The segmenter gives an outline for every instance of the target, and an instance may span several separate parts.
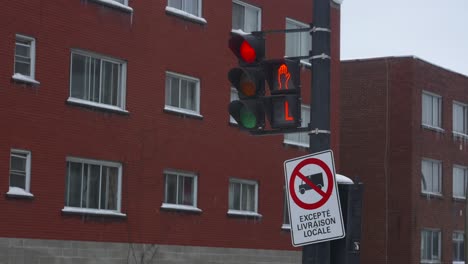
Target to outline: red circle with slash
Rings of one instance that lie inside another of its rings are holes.
[[[319,208],[327,202],[330,197],[332,193],[334,184],[333,180],[333,176],[331,170],[326,163],[319,159],[314,158],[310,158],[302,161],[295,167],[291,175],[289,183],[289,191],[292,198],[295,203],[301,208],[310,210]],[[318,166],[325,172],[328,182],[327,189],[324,191],[310,180],[304,175],[299,171],[303,168],[308,165],[314,165]],[[300,200],[295,190],[294,185],[296,178],[300,178],[302,181],[308,185],[322,197],[320,200],[314,203],[307,203]]]

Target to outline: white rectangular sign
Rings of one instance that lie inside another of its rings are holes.
[[[286,186],[289,209],[292,243],[295,247],[343,238],[345,233],[335,173],[333,154],[331,150],[321,152],[312,154],[285,161],[284,163]]]

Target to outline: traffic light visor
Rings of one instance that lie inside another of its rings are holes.
[[[264,39],[260,36],[256,36],[249,34],[242,35],[233,33],[229,41],[229,47],[234,54],[235,54],[237,58],[243,62],[248,64],[257,63],[264,59],[265,49],[265,43]]]

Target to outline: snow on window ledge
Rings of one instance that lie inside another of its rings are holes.
[[[441,132],[443,133],[446,131],[443,128],[437,127],[430,125],[426,124],[422,124],[421,126],[426,129],[433,130],[437,132]]]
[[[261,218],[262,216],[262,215],[255,212],[250,211],[246,211],[238,210],[229,209],[227,213],[228,215],[239,216],[243,216],[256,217]]]
[[[9,190],[6,194],[8,196],[14,197],[18,197],[33,198],[34,196],[33,194],[27,191],[22,188],[16,187],[11,187],[10,185]]]
[[[69,207],[65,206],[62,210],[62,212],[66,213],[83,214],[98,215],[109,216],[126,217],[127,215],[116,211],[106,210],[95,209],[87,208],[83,208]]]
[[[100,3],[107,6],[123,10],[123,11],[130,12],[130,13],[133,12],[133,8],[129,7],[130,6],[125,5],[113,0],[90,0],[96,2],[96,3]]]
[[[167,111],[181,114],[191,116],[198,118],[203,118],[203,116],[196,112],[181,108],[179,108],[171,106],[165,105],[164,110]]]
[[[191,20],[195,22],[203,24],[207,24],[207,22],[204,18],[197,16],[194,15],[179,9],[168,6],[166,6],[166,12],[178,16]]]
[[[67,102],[74,104],[90,106],[92,107],[105,109],[126,114],[130,113],[129,112],[119,107],[115,106],[98,103],[86,100],[70,97],[67,100]]]
[[[194,206],[185,205],[173,204],[166,203],[162,203],[161,208],[163,209],[167,209],[184,211],[201,212],[202,212],[202,210]]]
[[[454,131],[452,131],[453,137],[455,138],[468,139],[468,135],[460,132]]]
[[[26,83],[34,85],[40,85],[40,82],[30,77],[19,73],[15,73],[12,77],[15,81]]]
[[[291,228],[290,224],[283,224],[281,227],[282,230],[290,230]]]

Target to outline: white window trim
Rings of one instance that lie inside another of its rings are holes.
[[[92,52],[76,49],[72,49],[70,53],[70,62],[69,85],[69,97],[67,100],[67,102],[90,106],[98,108],[108,109],[125,113],[129,112],[125,110],[126,102],[126,94],[127,66],[127,62],[122,60],[117,59],[107,56]],[[72,91],[72,74],[73,54],[77,54],[91,57],[112,62],[121,65],[121,74],[120,78],[121,84],[121,96],[120,100],[121,107],[113,105],[105,104],[97,102],[94,102],[78,98],[71,97]]]
[[[452,172],[452,188],[453,186],[453,182],[454,178],[453,171],[454,168],[458,168],[464,170],[464,171],[468,170],[468,167],[464,166],[457,165],[453,165]],[[457,199],[464,200],[467,198],[463,196],[456,196],[454,190],[452,190],[452,194],[453,198]],[[466,191],[465,189],[464,192]]]
[[[289,145],[298,146],[300,147],[309,148],[309,146],[310,142],[306,143],[294,141],[286,138],[286,136],[283,136],[283,143]],[[308,105],[302,104],[301,106],[301,110],[302,112],[302,108],[306,108],[309,113],[310,113],[310,106]],[[298,133],[308,133],[306,132],[295,132]],[[302,114],[301,113],[301,118],[304,118]],[[310,141],[309,137],[308,136],[308,141]],[[309,121],[310,123],[310,120]]]
[[[453,111],[454,107],[453,106],[456,104],[464,108],[465,110],[465,117],[468,119],[467,114],[468,116],[468,104],[467,104],[457,101],[454,100],[452,103],[452,129],[452,133],[454,137],[468,138],[468,134],[460,132],[456,131],[453,129],[455,121],[453,118]],[[468,122],[468,120],[464,120],[466,121],[464,122]],[[466,132],[468,133],[468,131]]]
[[[441,263],[442,259],[442,255],[441,256],[442,250],[442,233],[440,229],[428,228],[423,228],[420,233],[420,238],[422,242],[422,231],[438,232],[439,234],[438,246],[439,252],[439,256],[441,259],[439,260],[430,260],[420,259],[420,263]],[[432,239],[431,240],[432,242]]]
[[[202,17],[202,0],[199,0],[199,11],[198,9],[199,16],[194,15],[183,10],[172,7],[168,5],[167,5],[165,9],[166,11],[167,12],[177,16],[180,16],[193,21],[196,22],[203,24],[207,24],[207,20],[206,19]]]
[[[231,91],[230,95],[232,95],[234,92],[237,96],[237,98],[239,98],[238,94],[238,90],[236,88],[232,87],[231,88],[230,92]],[[237,121],[230,115],[229,116],[229,122],[232,124],[237,125]],[[231,103],[233,101],[231,97],[230,100]],[[238,99],[233,99],[236,100],[240,100]]]
[[[443,193],[443,164],[441,160],[437,160],[428,158],[422,158],[421,161],[421,177],[424,177],[422,171],[422,162],[425,161],[431,162],[434,163],[439,163],[440,165],[440,192],[434,192],[423,190],[423,187],[421,183],[421,193],[426,195],[437,196],[442,197],[443,196],[442,191]]]
[[[243,6],[245,7],[254,9],[258,11],[257,22],[258,28],[257,26],[257,31],[260,31],[262,27],[261,26],[262,9],[258,7],[238,0],[233,0],[232,2]],[[238,29],[231,29],[234,30],[240,30]],[[242,30],[243,32],[243,29],[239,29]],[[232,28],[232,25],[231,26]]]
[[[161,206],[161,208],[180,210],[191,211],[199,212],[203,211],[198,207],[198,176],[196,173],[177,170],[171,169],[166,169],[168,170],[164,170],[163,174],[165,179],[164,186],[164,200]],[[186,177],[190,177],[194,179],[193,186],[194,190],[193,197],[193,205],[191,206],[189,205],[175,204],[164,202],[166,201],[167,189],[166,174],[170,174],[180,176]]]
[[[92,0],[92,1],[103,4],[108,6],[113,7],[120,9],[124,11],[131,12],[133,12],[133,8],[129,7],[128,4],[128,0],[124,0],[124,2],[126,3],[122,4],[113,0]]]
[[[255,187],[255,200],[254,211],[239,210],[233,209],[228,209],[227,215],[231,215],[252,216],[255,217],[262,217],[262,215],[258,213],[258,182],[253,180],[249,180],[234,178],[229,179],[229,184],[233,182],[243,184],[254,185]],[[230,195],[229,192],[228,195]]]
[[[29,76],[14,72],[12,78],[17,81],[29,83],[38,85],[40,83],[35,79],[36,47],[36,42],[35,38],[28,36],[20,34],[16,34],[15,37],[15,57],[16,55],[16,41],[17,39],[25,41],[30,42],[30,55],[31,59],[30,66],[30,74]]]
[[[18,149],[11,149],[10,154],[10,163],[9,167],[11,171],[11,155],[15,153],[24,154],[26,155],[25,182],[25,189],[18,187],[14,187],[9,185],[9,191],[5,194],[12,196],[18,196],[31,197],[35,196],[30,192],[31,169],[31,152],[26,150]],[[9,175],[9,179],[10,181],[10,177]]]
[[[421,119],[421,125],[426,128],[441,132],[442,132],[446,131],[442,128],[443,122],[443,107],[442,96],[425,90],[423,90],[421,96],[421,114],[422,112]],[[432,124],[428,124],[424,123],[423,116],[422,118],[423,112],[423,103],[424,105],[423,99],[423,95],[425,94],[429,96],[434,97],[441,99],[440,100],[440,107],[439,112],[438,114],[441,120],[441,126],[433,126]]]
[[[286,17],[286,25],[289,22],[297,25],[301,27],[309,28],[309,25],[303,22],[290,18]],[[301,59],[300,62],[302,65],[311,67],[311,64],[309,60],[307,59]],[[284,58],[288,58],[288,56],[284,56]],[[304,54],[304,56],[307,56],[307,54]],[[312,45],[312,39],[311,41],[311,45]],[[310,47],[309,51],[310,49],[313,47]],[[286,49],[286,44],[285,47]]]
[[[184,75],[182,74],[169,71],[166,71],[166,80],[168,75],[169,76],[170,76],[181,79],[185,79],[196,83],[196,99],[197,103],[196,110],[194,111],[187,109],[172,106],[165,104],[167,103],[165,100],[164,109],[165,110],[180,113],[197,117],[202,118],[204,117],[200,114],[201,97],[200,99],[201,90],[201,86],[200,79],[190,76]],[[167,88],[166,86],[164,91],[166,95],[167,91],[168,87]],[[166,101],[166,96],[165,99]]]
[[[107,215],[115,215],[124,216],[126,215],[121,213],[122,177],[122,164],[117,162],[106,161],[74,157],[67,157],[65,161],[69,162],[84,163],[94,165],[106,166],[111,167],[116,167],[118,170],[118,184],[117,189],[118,187],[117,194],[117,206],[116,210],[102,209],[85,208],[66,206],[62,209],[63,212],[82,213],[86,214]],[[66,173],[67,177],[70,176]],[[64,187],[67,188],[67,186]]]
[[[465,242],[464,241],[465,237],[464,235],[464,231],[460,230],[453,230],[452,235],[452,247],[453,245],[453,234],[456,233],[462,234],[463,239],[461,241]],[[452,261],[452,264],[463,264],[466,262],[462,261]],[[464,250],[463,248],[462,250]],[[453,255],[453,252],[452,253]]]

